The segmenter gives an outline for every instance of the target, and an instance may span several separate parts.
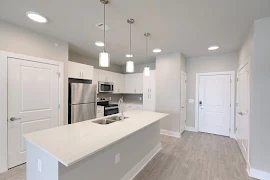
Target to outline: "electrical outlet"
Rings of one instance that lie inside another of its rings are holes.
[[[116,153],[115,160],[115,164],[118,164],[120,161],[120,153],[118,153],[117,155]]]
[[[41,172],[42,172],[42,162],[39,158],[38,160],[38,171]]]
[[[140,102],[142,99],[142,97],[139,97]]]

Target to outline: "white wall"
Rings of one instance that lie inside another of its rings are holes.
[[[236,71],[238,66],[237,53],[229,53],[227,54],[216,55],[210,56],[204,56],[200,57],[188,58],[186,63],[187,63],[186,67],[187,77],[187,126],[194,127],[195,127],[195,103],[188,103],[188,99],[194,99],[195,101],[196,93],[196,73],[218,72],[227,71]]]
[[[270,133],[270,119],[269,115],[270,89],[270,18],[264,18],[266,19],[256,20],[254,26],[254,61],[252,61],[251,66],[253,72],[251,75],[251,79],[253,80],[253,84],[251,86],[251,101],[251,132],[250,136],[251,144],[250,155],[251,167],[255,169],[270,173],[270,139],[269,141]]]
[[[181,107],[180,94],[181,94],[180,90],[181,90],[180,86],[181,74],[181,66],[183,65],[180,63],[185,61],[181,53],[172,54],[157,56],[156,61],[156,111],[161,112],[168,113],[168,116],[161,120],[161,129],[174,132],[180,132],[180,122],[181,114],[180,116]]]
[[[94,68],[106,70],[106,71],[110,71],[118,73],[123,73],[123,67],[118,65],[112,64],[110,64],[110,67],[104,68],[100,67],[99,64],[99,59],[97,59],[81,55],[77,53],[70,51],[69,52],[69,61],[77,62],[80,63],[94,66]]]

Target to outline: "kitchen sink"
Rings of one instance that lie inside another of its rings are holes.
[[[121,120],[122,116],[115,116],[113,117],[106,118],[109,120],[118,121],[122,120],[129,118],[124,116],[124,118],[122,119]]]
[[[102,124],[100,125],[105,125],[110,124],[116,122],[115,120],[105,119],[99,119],[101,120],[97,120],[93,121],[93,123]]]

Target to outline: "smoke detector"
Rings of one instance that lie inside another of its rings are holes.
[[[102,22],[99,23],[94,26],[98,28],[100,28],[98,29],[104,30],[104,23]],[[111,30],[110,29],[110,27],[106,25],[105,26],[105,31]]]

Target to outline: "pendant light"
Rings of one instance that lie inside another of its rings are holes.
[[[110,3],[109,2],[109,0],[100,0],[101,3],[104,4],[104,20],[103,24],[104,32],[104,46],[103,53],[102,51],[99,55],[99,66],[102,67],[109,67],[110,65],[110,56],[106,51],[106,31],[105,33],[106,29],[106,4]]]
[[[147,65],[148,53],[148,38],[150,35],[150,33],[145,33],[144,35],[146,38],[146,54],[145,63],[146,65],[144,69],[144,76],[150,76],[150,69]]]
[[[128,19],[127,21],[130,25],[130,47],[129,52],[130,50],[129,55],[130,53],[129,59],[126,63],[126,72],[131,73],[135,72],[134,71],[134,63],[131,59],[131,25],[136,21],[133,19]]]

